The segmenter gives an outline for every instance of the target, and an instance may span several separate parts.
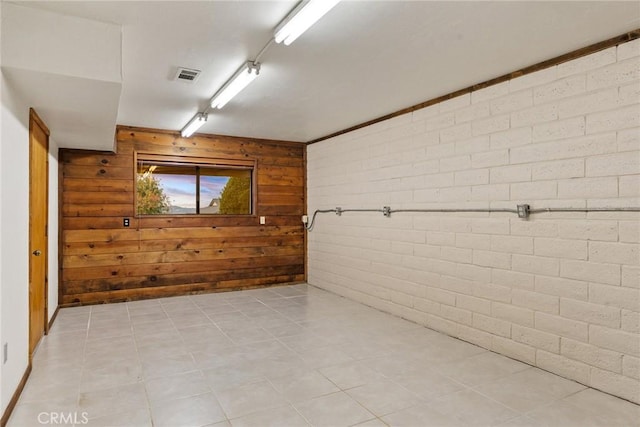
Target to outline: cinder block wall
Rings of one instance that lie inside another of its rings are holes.
[[[427,214],[397,213],[386,219],[381,213],[320,214],[308,243],[308,281],[312,284],[638,403],[640,399],[640,215],[623,211],[619,213],[546,213],[533,216],[527,221],[505,213]],[[521,202],[534,207],[640,207],[640,41],[636,40],[403,115],[308,147],[308,213],[320,208],[463,208],[514,207]]]

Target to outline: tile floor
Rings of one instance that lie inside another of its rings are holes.
[[[160,299],[61,310],[49,336],[45,337],[34,359],[33,372],[9,422],[10,427],[46,424],[88,426],[278,426],[492,426],[640,426],[640,407],[565,379],[307,285],[258,290]]]

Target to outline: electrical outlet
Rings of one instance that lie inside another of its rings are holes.
[[[530,214],[530,205],[526,204],[521,204],[517,205],[517,213],[519,218],[528,219]]]
[[[260,216],[260,223],[261,225],[265,225],[266,223],[266,217],[264,216]]]
[[[4,343],[3,348],[3,364],[5,364],[7,362],[8,358],[8,343]]]
[[[123,226],[125,227],[129,227],[130,225],[130,219],[128,218],[123,218]]]

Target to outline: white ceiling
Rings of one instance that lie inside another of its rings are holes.
[[[343,1],[290,46],[274,45],[262,56],[261,76],[222,109],[212,114],[200,132],[299,141],[308,141],[594,43],[640,27],[640,2],[588,1],[554,2]],[[20,2],[28,6],[79,17],[122,25],[122,89],[117,116],[118,124],[178,130],[198,111],[203,110],[210,98],[244,61],[252,59],[269,40],[276,25],[295,6],[296,1],[50,1]],[[178,66],[200,69],[203,73],[195,84],[172,81]]]

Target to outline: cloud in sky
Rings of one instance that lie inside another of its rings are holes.
[[[195,176],[189,175],[159,174],[154,175],[160,182],[163,189],[170,200],[171,205],[176,206],[188,207],[195,208],[195,191],[196,185],[195,180]]]
[[[214,176],[201,176],[200,188],[201,192],[201,204],[208,204],[212,198],[219,198],[221,193],[225,186],[229,178],[228,177]]]
[[[196,184],[196,177],[192,175],[158,174],[154,176],[159,179],[162,187],[169,198],[172,205],[190,208],[195,208],[196,200],[195,196]],[[229,178],[220,176],[201,176],[201,204],[206,207],[213,198],[219,198],[220,194]]]

